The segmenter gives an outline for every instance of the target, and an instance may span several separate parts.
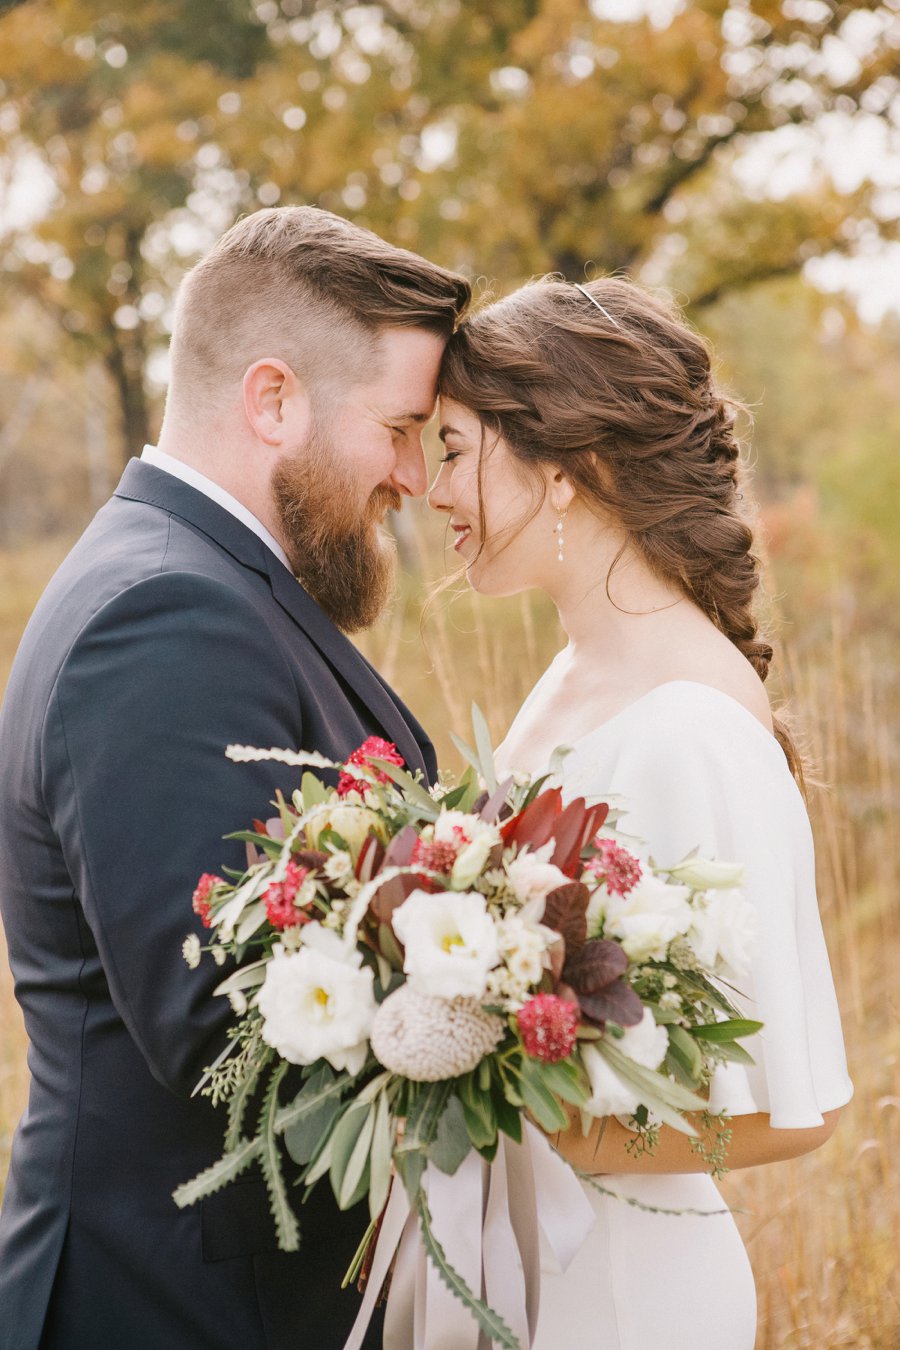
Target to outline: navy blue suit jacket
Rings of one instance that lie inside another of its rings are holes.
[[[30,1099],[16,1135],[0,1223],[0,1350],[339,1350],[356,1313],[359,1296],[338,1286],[367,1220],[365,1212],[339,1213],[325,1181],[302,1210],[300,1253],[278,1253],[261,1177],[253,1174],[191,1209],[178,1211],[171,1190],[214,1160],[222,1148],[223,1116],[191,1090],[222,1044],[232,1016],[225,1000],[209,997],[221,975],[210,961],[190,972],[179,954],[184,936],[197,926],[189,900],[200,873],[244,865],[243,846],[221,836],[267,814],[276,789],[293,790],[299,771],[272,764],[234,765],[222,753],[229,742],[308,748],[341,759],[371,733],[393,740],[410,766],[434,774],[433,749],[419,726],[383,681],[254,533],[206,496],[153,466],[132,460],[119,487],[51,581],[23,637],[0,714],[0,900],[13,972],[29,1038]]]

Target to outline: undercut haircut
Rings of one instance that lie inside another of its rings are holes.
[[[171,395],[210,409],[220,402],[225,389],[239,385],[248,366],[265,357],[285,360],[300,380],[314,389],[325,383],[346,387],[377,374],[378,334],[384,328],[419,328],[449,339],[471,301],[469,281],[327,211],[310,206],[262,209],[238,221],[184,278],[178,295],[171,349]]]

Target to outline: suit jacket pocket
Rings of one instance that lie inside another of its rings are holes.
[[[201,1201],[201,1235],[203,1261],[213,1262],[278,1251],[274,1220],[270,1212],[266,1188],[262,1179],[252,1178],[241,1178]]]

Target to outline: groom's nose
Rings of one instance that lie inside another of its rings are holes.
[[[428,483],[428,474],[420,430],[410,430],[402,447],[398,452],[396,465],[390,476],[390,481],[402,494],[414,497],[420,497],[425,493]]]

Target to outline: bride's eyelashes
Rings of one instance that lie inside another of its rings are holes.
[[[442,464],[449,464],[459,457],[461,452],[455,451],[449,451],[441,457],[439,462]]]

